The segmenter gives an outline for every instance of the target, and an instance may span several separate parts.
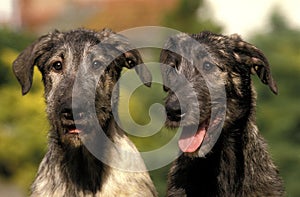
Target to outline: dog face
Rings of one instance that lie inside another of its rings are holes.
[[[222,130],[227,130],[234,125],[239,123],[242,117],[252,109],[255,104],[255,94],[253,89],[250,75],[256,73],[263,83],[267,84],[274,93],[277,94],[277,88],[275,82],[272,78],[267,60],[261,51],[252,45],[243,41],[238,35],[227,36],[219,35],[208,32],[201,32],[203,33],[190,35],[182,34],[176,35],[168,39],[162,51],[160,60],[162,64],[161,68],[164,82],[164,89],[168,92],[165,102],[167,117],[166,126],[173,128],[179,126],[183,127],[181,136],[179,140],[179,146],[181,150],[191,156],[205,156],[212,148],[219,136]]]
[[[82,137],[87,136],[91,138],[95,126],[90,123],[93,118],[103,128],[107,127],[108,122],[112,117],[112,105],[117,104],[117,95],[113,93],[113,89],[119,78],[123,67],[131,68],[135,67],[137,72],[144,83],[149,86],[151,79],[151,75],[144,65],[138,65],[143,63],[139,52],[131,47],[127,40],[123,37],[114,33],[109,30],[104,30],[100,32],[96,32],[82,29],[65,32],[56,31],[40,38],[34,43],[22,52],[13,64],[13,70],[22,87],[22,92],[24,96],[31,88],[33,73],[33,68],[36,64],[42,74],[45,91],[47,110],[52,129],[50,136],[68,147],[77,147],[82,145]],[[80,138],[78,134],[82,134]]]

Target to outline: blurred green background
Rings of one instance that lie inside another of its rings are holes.
[[[85,27],[99,29],[110,27],[117,31],[136,26],[151,25],[158,25],[173,28],[183,32],[196,33],[204,30],[208,30],[218,33],[222,33],[224,29],[223,25],[216,22],[212,13],[207,11],[205,1],[199,0],[134,1],[133,0],[109,1],[97,10],[94,6],[81,6],[82,1],[67,1],[68,8],[73,15],[53,13],[52,19],[35,19],[34,13],[26,15],[26,7],[20,16],[24,18],[22,25],[13,26],[0,22],[0,173],[0,196],[26,196],[30,185],[35,175],[38,166],[47,148],[47,136],[48,124],[46,118],[41,77],[39,73],[35,71],[33,87],[29,94],[22,98],[20,87],[12,73],[11,65],[13,61],[24,48],[43,33],[55,28],[66,29],[77,27]],[[280,9],[274,8],[268,18],[268,29],[264,31],[256,31],[247,37],[247,41],[253,43],[265,53],[269,60],[273,75],[279,87],[279,95],[275,96],[253,76],[258,95],[257,118],[259,128],[269,145],[269,149],[284,180],[288,196],[300,197],[300,81],[300,30],[291,26],[283,13]],[[148,112],[149,106],[155,103],[162,103],[164,95],[160,84],[154,84],[151,90],[141,87],[132,95],[129,106],[131,115],[136,123],[143,125],[149,123],[150,119]],[[163,128],[152,137],[143,138],[130,136],[140,150],[152,150],[165,144],[173,137],[173,133]],[[161,197],[165,195],[166,178],[169,165],[150,172]],[[146,61],[158,62],[159,50],[149,49],[145,56]],[[42,1],[19,1],[19,8]],[[125,110],[121,104],[120,113]],[[92,5],[97,1],[87,1]],[[75,7],[76,3],[79,4],[80,9]],[[74,10],[80,10],[74,16]],[[113,17],[110,10],[114,10]],[[126,90],[121,93],[126,95]]]

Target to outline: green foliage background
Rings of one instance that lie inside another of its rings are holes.
[[[44,109],[43,92],[42,94],[43,88],[40,82],[42,77],[36,72],[34,79],[34,86],[31,93],[22,98],[19,85],[13,75],[11,65],[13,61],[21,50],[25,48],[33,39],[33,36],[26,34],[21,34],[10,31],[7,29],[1,29],[0,32],[0,114],[0,179],[14,183],[21,187],[26,191],[35,175],[36,168],[42,157],[46,149],[47,131],[48,125],[46,120],[46,116],[43,110]]]
[[[284,18],[278,12],[274,12],[270,20],[271,27],[269,32],[254,35],[248,40],[262,50],[268,58],[271,65],[271,69],[279,88],[279,95],[275,96],[253,76],[258,94],[257,118],[259,127],[268,142],[270,150],[284,180],[288,196],[300,196],[300,109],[299,105],[300,97],[300,31],[289,27]],[[40,162],[46,150],[48,124],[46,118],[40,72],[35,72],[33,87],[29,94],[22,98],[20,87],[12,73],[11,64],[19,53],[37,37],[24,33],[19,33],[3,28],[0,31],[0,160],[0,181],[12,183],[21,187],[26,194]],[[179,6],[174,10],[166,15],[162,25],[186,32],[196,33],[205,29],[221,33],[221,26],[211,21],[208,16],[200,21],[197,16],[197,7],[205,7],[202,1],[181,0]],[[134,120],[139,124],[149,124],[148,108],[154,103],[162,103],[164,95],[161,85],[155,83],[151,90],[142,87],[132,95],[130,102],[130,112]],[[143,139],[130,136],[140,150],[151,150],[164,144],[173,137],[173,133],[163,128],[160,132],[148,138]],[[166,178],[169,165],[160,169],[152,171],[151,175],[161,195],[165,193]],[[158,52],[154,51],[152,55],[155,62],[158,58]],[[124,110],[121,103],[120,110],[121,117]],[[121,94],[126,95],[127,93],[125,89]],[[155,69],[151,72],[159,72]]]
[[[252,42],[263,51],[268,58],[271,65],[271,69],[277,83],[279,90],[279,95],[275,97],[260,83],[256,83],[258,94],[257,120],[261,132],[269,142],[269,148],[272,153],[277,165],[279,166],[281,175],[283,176],[288,196],[300,196],[300,113],[300,31],[298,30],[289,28],[283,16],[275,10],[272,15],[270,20],[271,24],[271,29],[269,33],[256,35],[252,38]]]

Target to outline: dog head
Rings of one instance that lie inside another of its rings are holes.
[[[255,104],[255,93],[252,87],[250,74],[257,74],[263,84],[267,84],[273,93],[277,94],[277,86],[271,75],[268,61],[261,51],[254,46],[244,41],[237,35],[226,36],[203,31],[202,33],[189,35],[185,34],[180,34],[170,37],[167,41],[161,53],[160,59],[164,85],[164,89],[168,93],[165,103],[167,117],[166,126],[173,127],[183,126],[182,133],[179,142],[179,146],[183,152],[189,153],[190,155],[205,156],[211,149],[220,135],[221,131],[246,121],[241,119],[243,117],[248,117]]]
[[[77,29],[67,32],[55,31],[41,37],[22,52],[13,63],[13,70],[16,77],[21,85],[23,95],[27,94],[32,86],[32,82],[34,67],[36,65],[42,74],[43,81],[45,89],[45,94],[48,116],[54,131],[52,135],[64,144],[70,144],[75,146],[82,145],[77,133],[81,132],[86,133],[91,129],[89,123],[91,118],[96,118],[100,124],[101,127],[105,127],[112,114],[112,104],[117,104],[115,102],[117,95],[113,95],[113,89],[121,74],[122,68],[134,68],[142,81],[147,86],[151,86],[151,75],[143,63],[142,59],[138,51],[132,47],[126,38],[107,29],[98,32],[82,29]],[[98,117],[92,117],[94,113]]]

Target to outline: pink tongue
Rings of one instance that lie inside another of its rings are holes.
[[[205,137],[206,131],[205,127],[200,127],[197,132],[195,132],[195,128],[193,128],[186,126],[188,127],[183,127],[181,136],[180,137],[178,144],[179,144],[179,148],[180,148],[182,152],[195,152],[200,146],[203,141],[204,137]]]
[[[70,129],[69,132],[71,134],[79,134],[81,131],[82,130],[76,129]]]

